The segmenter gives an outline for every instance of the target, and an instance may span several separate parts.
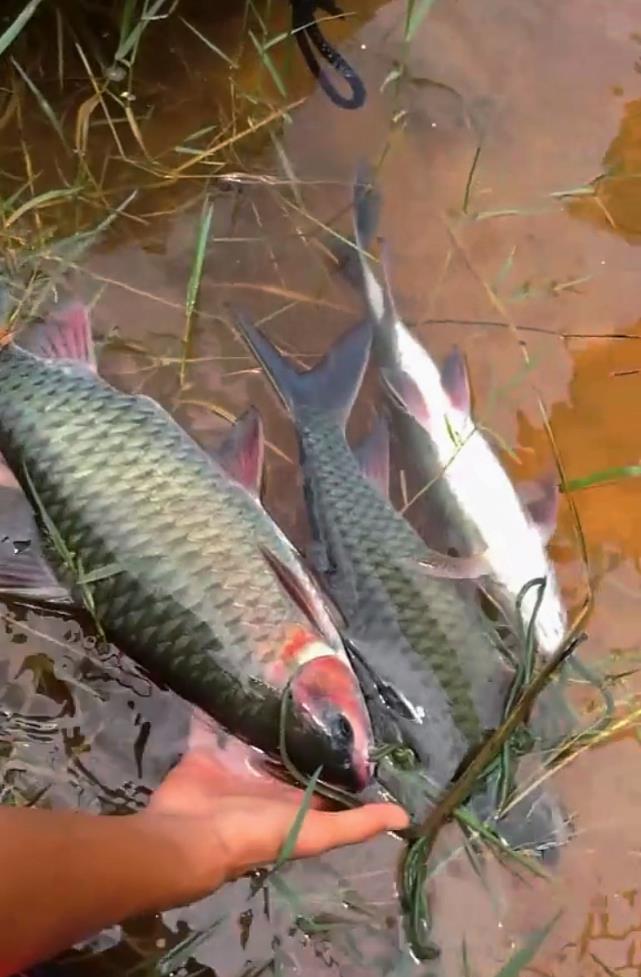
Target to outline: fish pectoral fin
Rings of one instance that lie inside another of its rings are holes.
[[[0,553],[0,597],[51,604],[66,605],[74,603],[68,590],[61,586],[36,545],[32,542],[28,548],[17,553]]]
[[[521,483],[518,487],[518,493],[525,508],[531,522],[538,531],[544,544],[548,543],[556,529],[558,515],[559,497],[559,491],[556,474],[552,473],[533,482]]]
[[[371,431],[354,450],[362,472],[386,499],[389,495],[389,430],[385,418],[379,415]]]
[[[402,370],[385,368],[380,371],[383,383],[388,394],[400,409],[415,419],[420,426],[428,430],[430,417],[427,402],[420,389],[413,379]]]
[[[0,454],[0,488],[4,488],[20,490],[20,485],[13,472],[3,456]]]
[[[344,644],[351,664],[359,679],[359,685],[374,688],[388,709],[392,711],[397,717],[420,723],[420,715],[409,700],[389,682],[381,677],[368,659],[367,648],[367,639],[362,640],[347,632],[343,633]]]
[[[469,416],[471,408],[471,399],[469,375],[464,355],[459,348],[455,347],[445,359],[440,370],[442,386],[454,407]]]
[[[331,631],[342,622],[340,612],[327,596],[314,586],[313,579],[306,575],[301,578],[272,551],[264,546],[260,546],[261,552],[283,589],[299,608],[305,614],[313,628],[326,638],[330,640],[336,637]]]
[[[82,364],[93,372],[97,372],[95,352],[88,310],[82,302],[74,301],[64,305],[49,315],[43,323],[33,326],[20,336],[19,346],[44,359],[73,361]]]
[[[426,548],[424,555],[415,563],[422,571],[431,576],[448,579],[461,580],[474,580],[489,574],[489,570],[486,558],[486,552],[469,556],[454,556]]]
[[[223,442],[214,453],[215,458],[228,474],[254,496],[259,499],[263,472],[264,450],[264,435],[261,415],[256,408],[250,406],[234,423]]]

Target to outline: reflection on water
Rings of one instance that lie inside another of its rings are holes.
[[[505,459],[517,479],[549,471],[554,459],[540,413],[544,404],[568,479],[641,460],[637,418],[641,380],[639,229],[641,225],[639,23],[634,0],[532,0],[527,4],[439,0],[407,49],[403,42],[404,1],[353,3],[358,15],[326,26],[368,85],[369,101],[360,113],[341,113],[316,91],[291,41],[266,48],[255,22],[257,45],[240,44],[243,4],[216,5],[185,1],[170,21],[152,24],[131,83],[102,88],[110,63],[78,35],[94,79],[70,44],[70,88],[62,97],[51,55],[14,52],[60,123],[59,133],[23,81],[15,102],[16,74],[3,80],[2,197],[21,191],[5,214],[5,258],[13,297],[25,296],[25,308],[52,300],[47,271],[93,301],[96,332],[108,338],[100,368],[117,385],[156,396],[204,444],[213,444],[250,399],[264,412],[270,445],[266,501],[277,519],[299,541],[306,532],[298,498],[281,492],[296,453],[291,427],[227,325],[226,302],[246,304],[290,350],[312,356],[324,351],[359,309],[358,299],[330,270],[322,245],[324,224],[346,229],[349,186],[357,159],[382,155],[383,231],[388,240],[399,307],[438,357],[458,341],[469,356],[478,413],[511,453]],[[641,974],[639,871],[639,745],[634,729],[576,757],[556,778],[577,830],[551,881],[515,878],[489,863],[485,888],[462,856],[442,864],[434,885],[435,935],[443,947],[442,975],[461,975],[463,938],[473,974],[492,975],[533,929],[564,910],[530,973],[546,977]],[[124,811],[142,804],[183,747],[187,716],[181,704],[96,640],[89,623],[12,607],[3,617],[1,743],[6,772],[3,799],[33,798],[95,810]],[[394,890],[397,842],[388,839],[287,870],[281,885],[254,893],[245,879],[193,907],[134,922],[74,955],[77,974],[151,972],[169,948],[197,934],[173,963],[182,972],[226,975],[270,973],[423,973],[402,955]],[[639,694],[641,482],[632,480],[575,493],[590,565],[586,575],[569,506],[563,505],[553,548],[569,603],[579,607],[589,578],[595,595],[586,658],[621,678],[614,688],[618,699]],[[179,384],[185,304],[204,192],[214,201],[213,223],[184,387]],[[22,538],[28,514],[6,501],[1,535]],[[349,429],[356,435],[372,414],[376,389],[368,386]],[[286,30],[288,4],[272,2],[264,37]],[[92,227],[139,190],[97,239],[73,237]],[[47,210],[27,206],[31,195],[68,188]],[[235,71],[202,40],[203,35],[240,67]],[[105,20],[104,51],[118,26]],[[442,838],[440,855],[459,842],[454,835]],[[66,250],[57,248],[53,234],[68,237]],[[310,96],[288,115],[281,108]]]

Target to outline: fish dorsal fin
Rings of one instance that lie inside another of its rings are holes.
[[[270,567],[284,590],[291,599],[307,618],[314,631],[330,640],[336,636],[330,633],[340,616],[335,608],[315,586],[311,578],[305,575],[301,578],[272,550],[264,546],[260,546],[263,557]]]
[[[264,450],[264,435],[261,415],[256,408],[251,407],[236,420],[222,443],[215,452],[215,458],[228,474],[254,496],[259,498],[263,472]]]
[[[471,402],[469,375],[464,355],[458,347],[454,348],[444,361],[441,368],[441,380],[443,388],[455,408],[468,415],[470,414]]]
[[[546,545],[553,535],[557,524],[559,500],[559,491],[556,476],[551,473],[525,487],[519,485],[519,492],[531,522],[539,532],[542,540]]]
[[[354,451],[363,473],[373,484],[386,499],[389,494],[389,476],[390,472],[389,459],[389,429],[385,418],[379,414],[369,434],[361,441]]]
[[[420,389],[411,376],[399,369],[386,369],[381,369],[381,376],[385,387],[392,400],[406,413],[413,417],[421,427],[427,430],[430,422],[430,416],[427,402]]]
[[[44,322],[30,328],[20,339],[20,345],[35,355],[48,360],[67,360],[81,363],[93,372],[97,370],[95,353],[88,310],[83,303],[75,301],[64,305],[50,314]]]
[[[407,698],[388,682],[379,675],[371,664],[371,657],[368,653],[366,639],[361,640],[348,630],[343,637],[346,650],[352,666],[357,673],[361,687],[365,684],[375,687],[385,706],[397,716],[414,722],[419,718],[417,712]]]

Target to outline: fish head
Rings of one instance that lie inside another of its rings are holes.
[[[295,707],[314,728],[315,735],[323,740],[323,777],[357,791],[362,790],[371,780],[373,769],[370,757],[373,745],[370,719],[356,678],[349,665],[335,654],[330,653],[301,664],[291,680],[290,689]]]

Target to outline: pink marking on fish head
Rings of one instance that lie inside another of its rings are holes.
[[[335,655],[328,654],[320,657],[316,657],[302,665],[294,676],[290,685],[293,701],[325,736],[330,743],[332,755],[338,760],[340,779],[359,791],[370,782],[373,772],[370,756],[372,745],[372,732],[368,713],[356,678],[347,664]]]

